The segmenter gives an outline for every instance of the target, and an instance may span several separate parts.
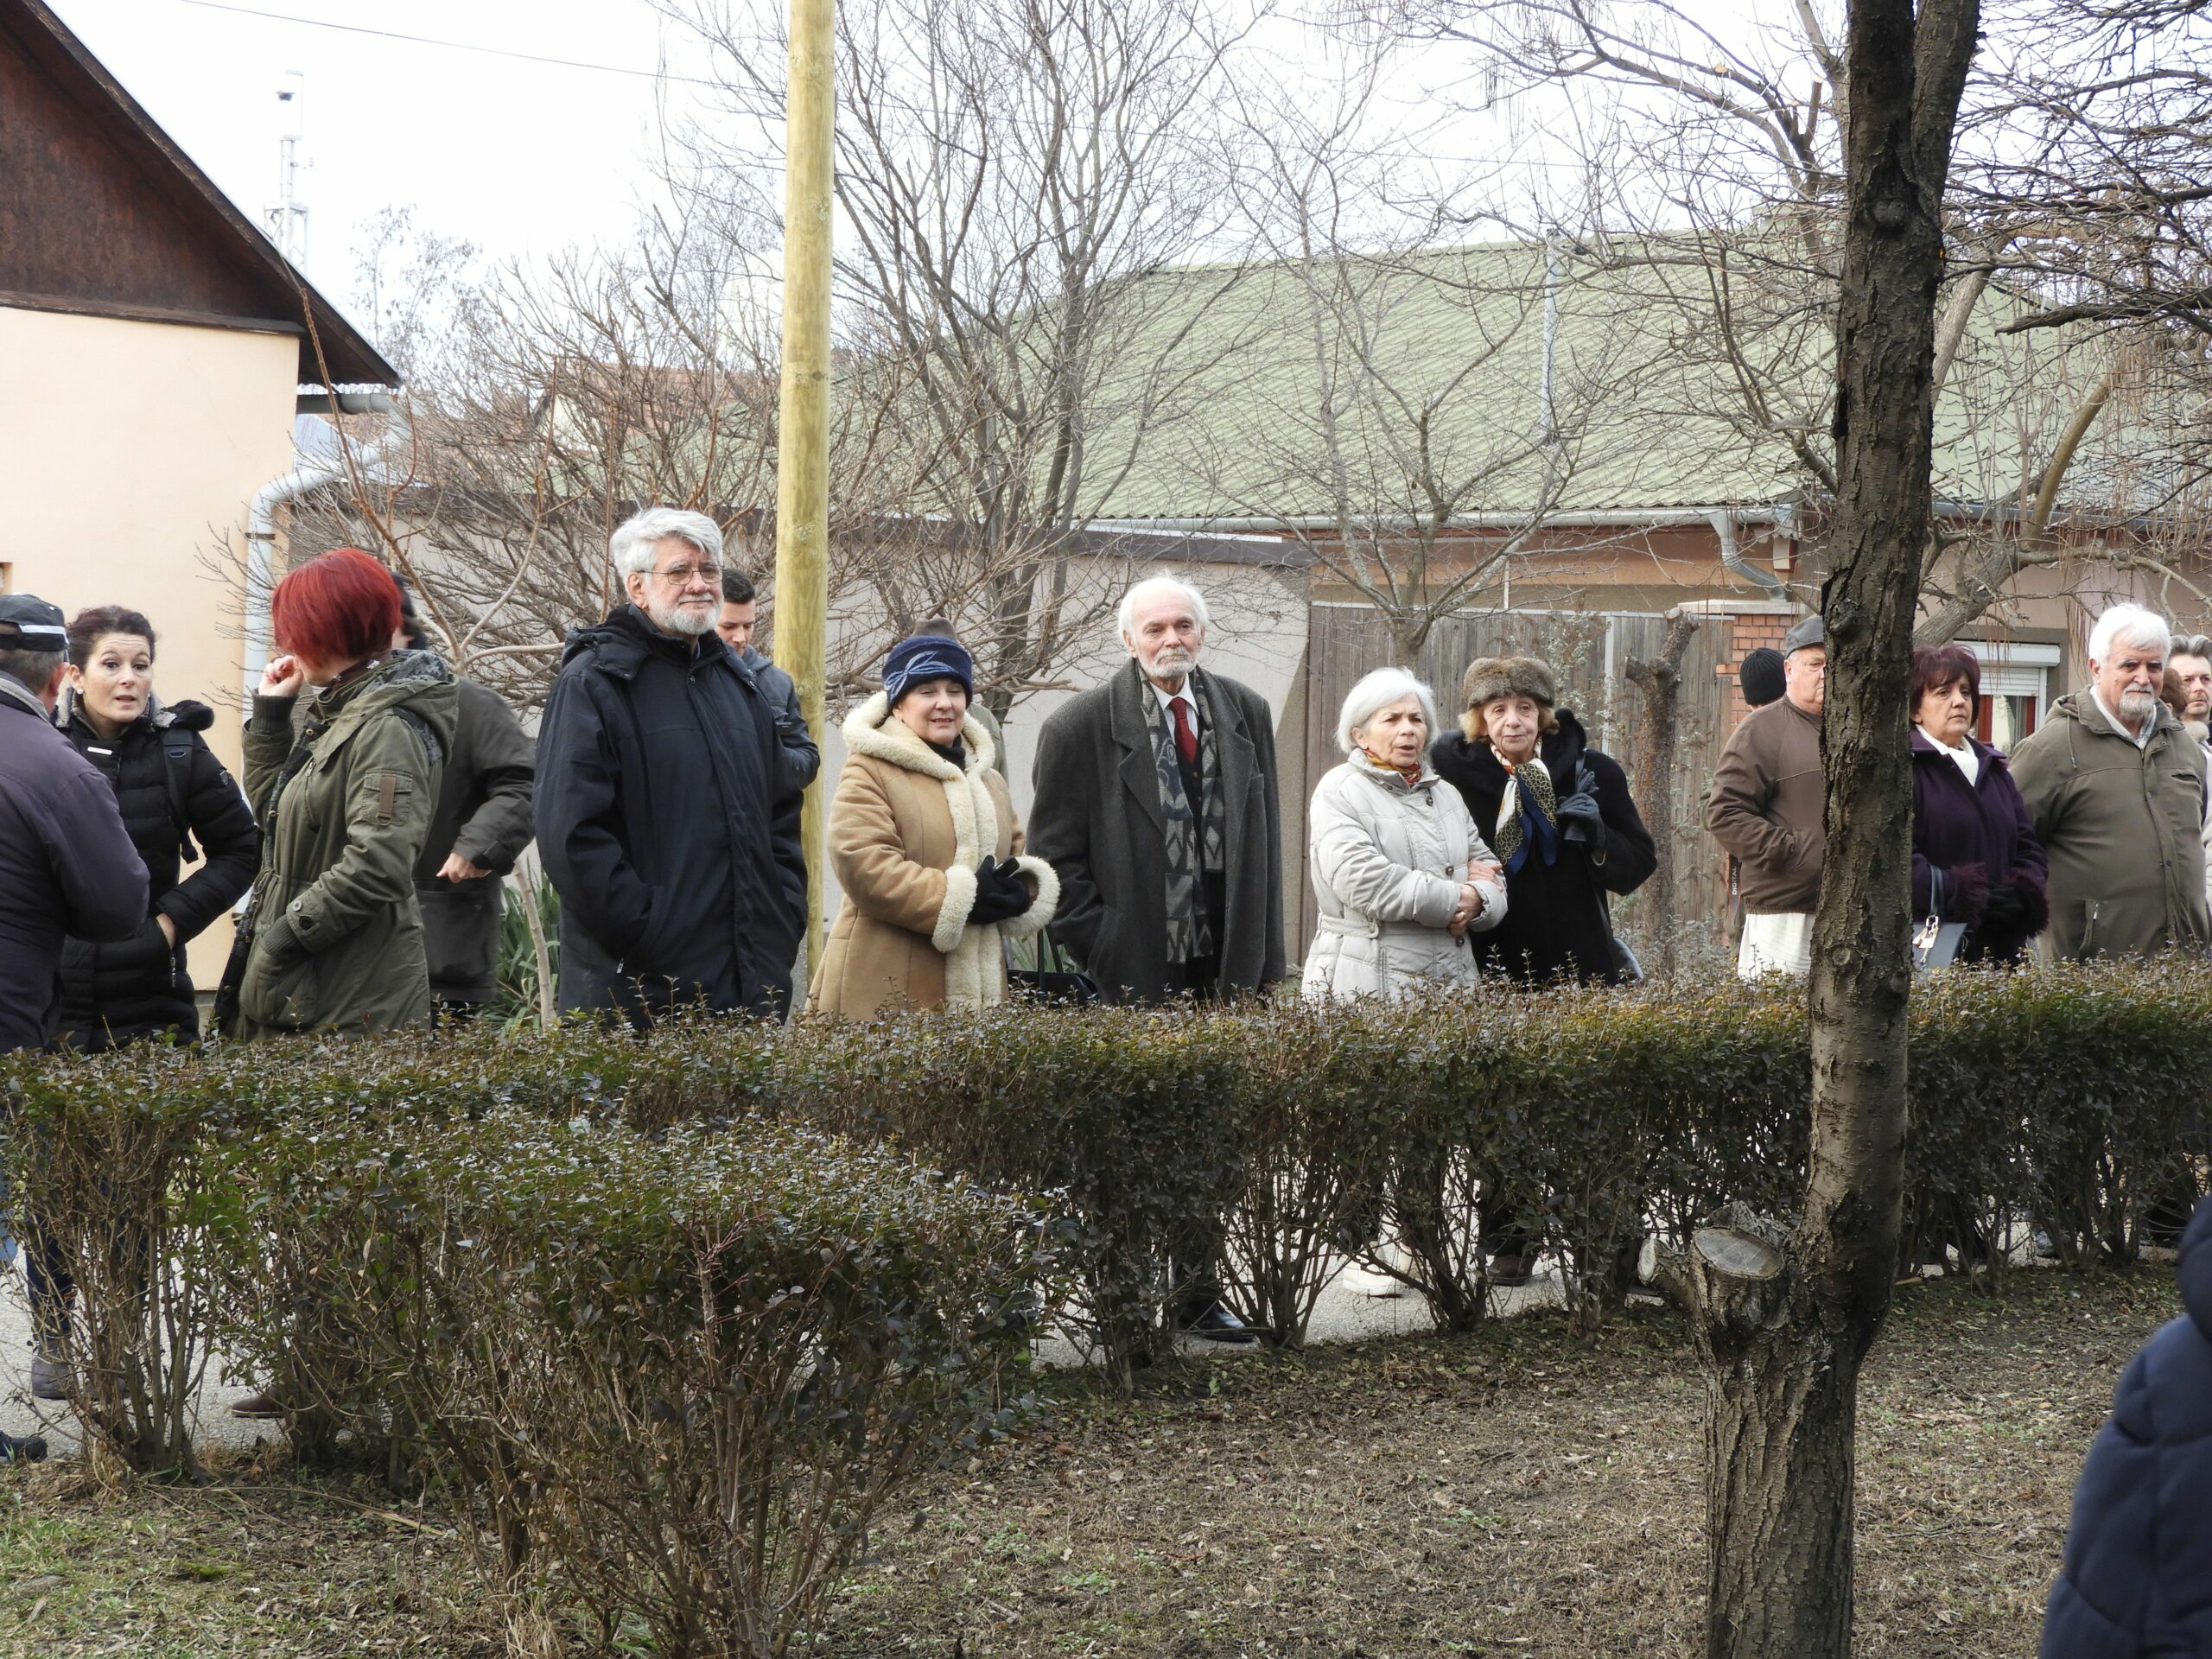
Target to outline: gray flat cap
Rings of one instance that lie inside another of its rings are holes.
[[[1825,647],[1826,640],[1824,620],[1816,614],[1801,620],[1789,629],[1784,637],[1782,649],[1785,658],[1802,649],[1815,646]]]

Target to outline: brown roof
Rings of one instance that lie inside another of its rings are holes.
[[[41,0],[0,0],[0,306],[289,334],[300,339],[300,380],[337,385],[397,385],[399,375],[220,191]]]

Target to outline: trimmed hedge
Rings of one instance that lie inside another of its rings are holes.
[[[581,1611],[603,1645],[645,1636],[658,1653],[779,1655],[814,1627],[884,1500],[918,1465],[1005,1431],[1024,1405],[1033,1287],[1054,1283],[1053,1236],[1041,1207],[805,1124],[739,1115],[760,1033],[736,1027],[670,1033],[652,1045],[582,1028],[529,1046],[458,1033],[378,1043],[210,1047],[202,1056],[152,1047],[86,1060],[11,1064],[5,1073],[28,1245],[56,1250],[81,1282],[74,1337],[87,1436],[144,1471],[194,1471],[181,1409],[161,1457],[110,1406],[152,1376],[161,1399],[188,1398],[211,1348],[292,1409],[295,1441],[308,1456],[333,1456],[342,1443],[444,1499],[516,1611]],[[195,1311],[186,1347],[147,1339],[150,1305]],[[79,1177],[119,1147],[143,1180]]]
[[[87,1434],[137,1469],[193,1471],[188,1405],[211,1351],[275,1389],[303,1457],[363,1456],[442,1492],[517,1592],[591,1612],[604,1636],[641,1626],[663,1652],[776,1651],[810,1624],[886,1494],[916,1464],[1006,1427],[1033,1323],[1058,1318],[1123,1385],[1166,1347],[1182,1272],[1209,1239],[1228,1240],[1227,1295],[1276,1342],[1296,1346],[1329,1274],[1388,1230],[1406,1247],[1390,1264],[1452,1329],[1479,1321],[1488,1303],[1481,1214],[1521,1222],[1561,1256],[1573,1317],[1594,1323],[1620,1294],[1619,1262],[1649,1229],[1674,1238],[1732,1201],[1786,1214],[1802,1190],[1810,1058],[1800,996],[1723,982],[1527,993],[1489,984],[1447,1003],[1162,1010],[1004,1008],[858,1026],[677,1021],[642,1039],[598,1027],[441,1031],[365,1043],[300,1042],[0,1063],[26,1240],[55,1252],[82,1285],[75,1340]],[[2200,1099],[2212,1069],[2212,963],[1944,973],[1915,988],[1911,1249],[2002,1278],[2007,1236],[2035,1224],[2069,1257],[2130,1260],[2152,1209],[2208,1151]]]

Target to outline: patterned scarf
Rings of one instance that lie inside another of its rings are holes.
[[[1187,693],[1200,713],[1198,720],[1198,771],[1202,789],[1202,806],[1195,814],[1185,791],[1171,719],[1134,663],[1141,696],[1150,704],[1160,806],[1165,824],[1166,958],[1172,963],[1185,963],[1215,954],[1216,946],[1204,899],[1203,879],[1205,870],[1225,870],[1225,805],[1220,786],[1216,721],[1209,710],[1200,671],[1193,670],[1186,683]]]
[[[1556,804],[1553,780],[1539,759],[1516,765],[1497,756],[1509,779],[1502,800],[1492,847],[1509,875],[1518,874],[1525,866],[1532,846],[1546,868],[1556,862],[1559,845],[1555,827]]]
[[[1381,772],[1395,772],[1404,779],[1409,786],[1419,787],[1426,772],[1423,760],[1418,760],[1409,766],[1401,766],[1363,746],[1362,755],[1373,768]]]

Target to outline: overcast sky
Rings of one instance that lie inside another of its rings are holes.
[[[662,98],[685,104],[697,45],[666,27],[648,0],[49,0],[90,48],[248,215],[257,219],[276,196],[280,138],[289,118],[276,94],[289,71],[304,75],[302,198],[310,208],[305,269],[323,292],[358,315],[355,259],[366,223],[385,208],[412,208],[417,231],[467,240],[494,263],[625,237],[654,190],[652,157]],[[1460,62],[1417,53],[1399,85],[1407,145],[1426,153],[1496,158],[1508,152],[1571,183],[1574,164],[1543,137],[1550,117],[1523,102],[1512,118],[1463,117],[1438,125],[1441,101],[1471,92]],[[1290,46],[1279,78],[1327,77],[1336,61],[1328,42]],[[1750,10],[1755,0],[1693,0],[1690,10],[1711,22]]]
[[[240,10],[219,10],[180,0],[51,0],[62,19],[250,217],[275,200],[283,114],[275,92],[288,70],[305,74],[305,140],[299,194],[310,207],[308,273],[334,300],[350,299],[360,227],[381,208],[412,207],[422,228],[470,240],[497,258],[621,236],[649,188],[661,24],[645,0],[234,0]],[[314,19],[645,72],[625,74],[577,69],[310,25],[243,11]]]

